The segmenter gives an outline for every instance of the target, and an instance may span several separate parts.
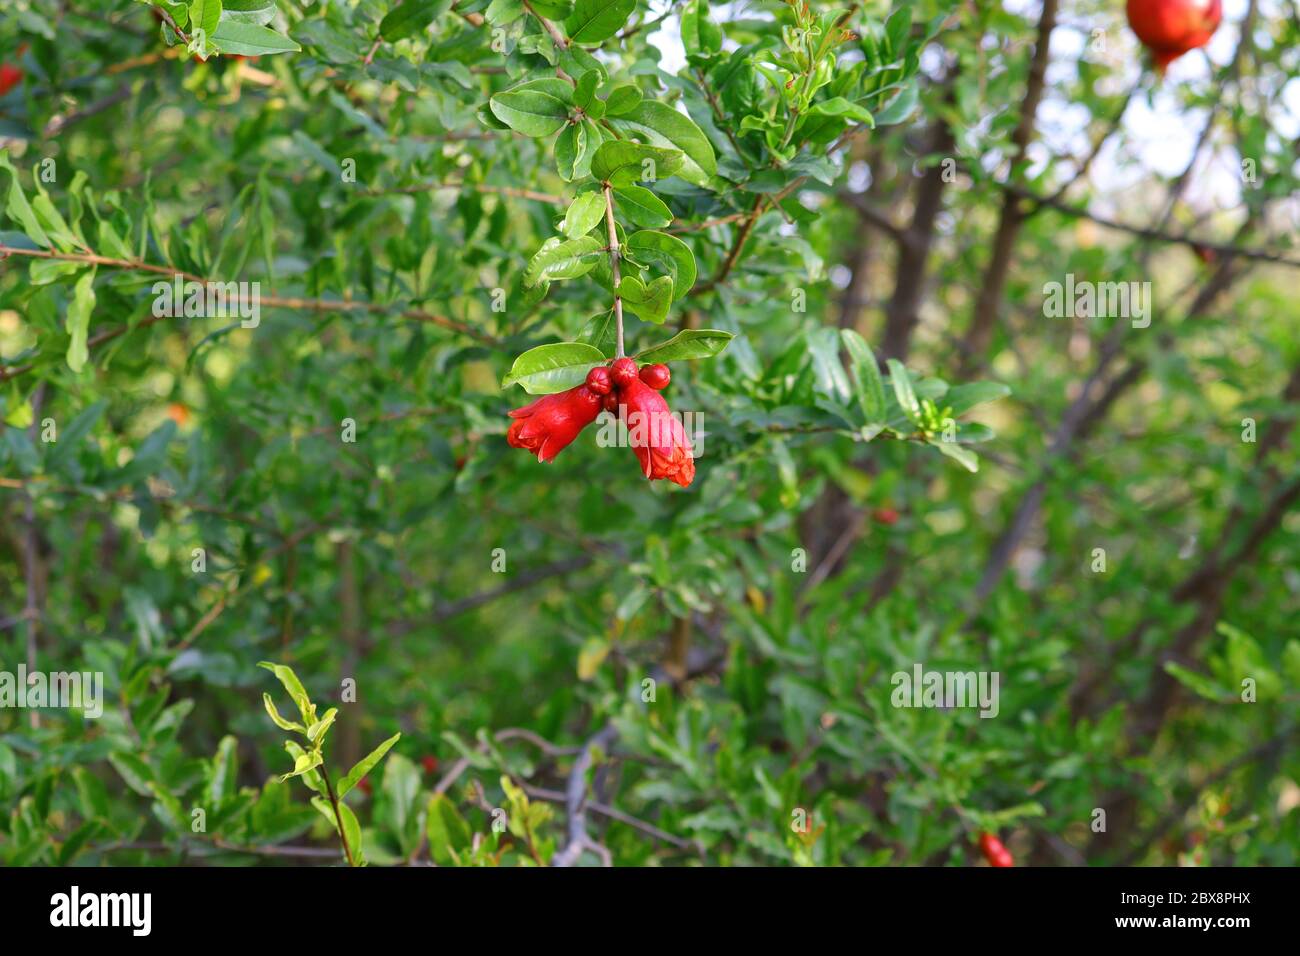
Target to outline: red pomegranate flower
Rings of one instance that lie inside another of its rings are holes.
[[[1127,15],[1130,26],[1138,37],[1152,52],[1158,71],[1163,72],[1170,62],[1193,49],[1204,46],[1210,39],[1222,20],[1222,0],[1127,0]]]
[[[672,413],[665,399],[655,390],[634,376],[618,389],[621,412],[629,431],[629,440],[647,479],[667,479],[686,488],[693,479],[695,472],[692,446],[682,424]]]
[[[21,70],[9,64],[0,64],[0,97],[6,93],[21,81],[23,74]]]
[[[536,453],[539,461],[550,462],[578,436],[579,432],[594,420],[601,409],[602,403],[600,397],[585,384],[560,393],[547,395],[522,408],[510,411],[510,416],[515,419],[507,434],[507,441],[513,447],[524,448]]]

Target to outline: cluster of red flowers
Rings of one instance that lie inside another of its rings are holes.
[[[647,479],[667,479],[684,487],[691,483],[695,472],[693,449],[682,424],[673,414],[659,392],[669,384],[670,374],[666,364],[651,364],[639,369],[633,359],[625,357],[590,371],[584,384],[561,393],[548,395],[508,414],[514,419],[506,436],[509,445],[535,452],[539,461],[550,462],[604,409],[618,415],[629,430],[629,442]]]

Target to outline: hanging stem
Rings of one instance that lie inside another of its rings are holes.
[[[614,204],[611,185],[604,182],[603,189],[606,206],[606,221],[608,233],[611,270],[614,289],[614,309],[616,321],[616,358],[621,358],[625,355],[624,340],[623,305],[618,290],[621,281],[620,268],[620,249],[617,236],[614,213]]]

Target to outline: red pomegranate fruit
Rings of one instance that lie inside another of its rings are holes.
[[[1162,73],[1173,60],[1189,51],[1203,46],[1210,40],[1222,20],[1222,0],[1127,0],[1127,16],[1131,28],[1145,46],[1151,50],[1157,70]]]

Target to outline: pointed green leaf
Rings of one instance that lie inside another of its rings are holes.
[[[401,737],[401,732],[387,739],[352,767],[338,785],[337,794],[340,799],[360,782],[383,758]]]
[[[680,299],[690,291],[696,281],[696,266],[694,256],[689,246],[675,236],[651,230],[641,230],[628,237],[625,246],[626,253],[637,262],[651,267],[670,276],[673,281],[673,300]]]
[[[502,389],[514,384],[520,384],[529,394],[543,395],[561,392],[582,384],[590,368],[607,363],[604,354],[597,348],[591,345],[573,342],[538,346],[523,353],[515,361],[510,372],[502,381]]]
[[[555,133],[568,123],[568,107],[564,102],[549,93],[533,89],[517,89],[496,94],[488,101],[494,115],[513,129],[530,137],[540,137]]]
[[[584,236],[576,239],[560,240],[557,236],[548,239],[530,261],[524,273],[524,284],[529,287],[554,280],[575,278],[585,274],[595,267],[603,254],[603,243],[594,237]]]
[[[644,100],[633,109],[609,121],[619,130],[641,134],[653,145],[680,150],[687,157],[677,175],[694,184],[707,187],[717,173],[716,158],[711,144],[705,135],[693,121],[672,107],[656,101]]]
[[[606,205],[603,193],[596,191],[579,194],[572,202],[560,227],[561,231],[572,240],[586,235],[605,217]]]
[[[92,269],[80,277],[75,284],[73,299],[67,310],[66,324],[70,339],[66,359],[69,366],[74,372],[79,372],[88,361],[88,331],[90,318],[96,301],[93,285],[96,270]]]
[[[914,423],[919,422],[920,406],[914,391],[910,377],[905,367],[897,359],[887,359],[887,364],[893,389],[899,404],[907,418]]]
[[[673,217],[667,205],[652,192],[644,187],[633,185],[615,187],[613,191],[616,197],[618,212],[635,225],[644,229],[656,229],[668,226],[672,222]]]
[[[248,23],[223,20],[209,38],[222,53],[235,55],[250,56],[272,55],[291,52],[299,52],[302,48],[290,38],[266,27]]]
[[[867,424],[879,424],[885,422],[886,402],[884,386],[874,354],[862,336],[853,329],[841,329],[841,337],[850,356],[853,382]]]
[[[636,0],[576,0],[573,11],[564,21],[565,29],[572,42],[584,44],[598,43],[614,35],[627,21],[636,6]]]
[[[680,169],[685,158],[681,151],[620,140],[611,140],[602,144],[596,151],[591,163],[591,173],[596,179],[609,182],[617,186],[628,186],[642,180],[652,182],[671,176]]]
[[[683,330],[669,340],[647,348],[637,355],[637,360],[644,364],[710,358],[720,354],[734,337],[733,333],[720,330],[702,329],[698,330]]]

